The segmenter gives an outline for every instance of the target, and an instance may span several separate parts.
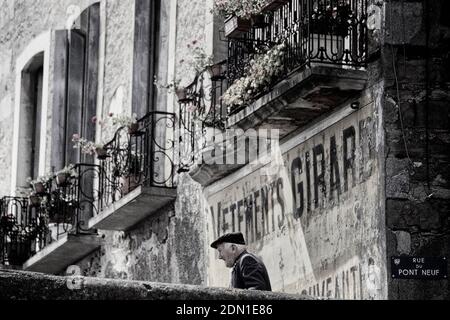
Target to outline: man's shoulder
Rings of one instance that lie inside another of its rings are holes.
[[[240,257],[240,261],[239,262],[242,268],[242,266],[243,266],[259,264],[260,263],[260,259],[253,254],[249,253],[246,253]]]

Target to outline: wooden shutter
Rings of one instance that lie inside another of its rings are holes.
[[[67,66],[66,89],[66,128],[65,163],[67,164],[71,163],[74,164],[80,162],[80,154],[79,150],[73,148],[72,137],[75,133],[82,135],[82,117],[84,94],[85,64],[86,38],[85,34],[79,30],[70,30],[69,33],[68,57]]]

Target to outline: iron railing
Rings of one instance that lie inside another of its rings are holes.
[[[55,175],[44,183],[43,189],[36,189],[28,198],[16,197],[5,197],[1,199],[0,206],[1,210],[0,227],[0,264],[9,265],[21,265],[29,258],[51,243],[70,233],[71,234],[91,233],[87,228],[87,221],[98,212],[98,206],[99,190],[94,187],[94,178],[102,176],[101,166],[90,164],[76,164],[73,169],[74,175],[69,176]]]
[[[48,232],[47,224],[39,209],[33,206],[28,198],[16,197],[5,197],[0,200],[0,264],[5,265],[21,265],[30,257],[46,245]]]
[[[209,142],[214,143],[217,133],[223,133],[228,116],[238,112],[257,99],[268,92],[280,81],[296,71],[309,66],[313,63],[319,63],[358,68],[366,67],[368,42],[367,25],[367,0],[289,0],[276,9],[266,10],[251,23],[247,22],[244,26],[252,25],[249,31],[235,34],[227,40],[228,48],[228,56],[226,60],[197,74],[194,80],[179,97],[179,121],[178,125],[180,146],[178,156],[181,171],[189,171],[190,167],[201,159],[201,152]],[[249,75],[251,63],[279,44],[283,44],[279,66],[270,65],[271,68],[279,68],[278,72],[272,74],[270,79],[265,79],[263,87],[259,87],[246,98],[245,102],[238,105],[225,105],[223,98],[225,93],[236,81]]]
[[[87,228],[87,221],[99,212],[98,200],[102,192],[94,182],[104,174],[100,165],[84,163],[74,165],[75,176],[69,176],[60,182],[56,175],[54,181],[47,193],[43,195],[44,204],[42,210],[44,210],[49,220],[49,228],[52,234],[52,241],[57,240],[68,233],[74,234],[91,233]]]
[[[135,127],[122,127],[117,130],[112,140],[105,145],[106,153],[100,164],[102,173],[99,180],[100,195],[98,201],[98,208],[101,210],[117,201],[140,185],[146,186],[170,188],[175,187],[175,165],[174,161],[175,143],[174,135],[175,125],[175,114],[166,112],[157,111],[149,113],[138,121]]]
[[[225,60],[212,66],[197,74],[194,80],[186,89],[178,101],[179,105],[179,118],[177,132],[179,142],[178,157],[179,172],[186,171],[195,163],[201,159],[201,152],[209,143],[213,143],[215,138],[218,133],[222,133],[225,129],[228,111],[223,104],[221,98],[227,87],[227,61]]]

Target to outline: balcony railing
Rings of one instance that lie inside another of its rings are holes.
[[[105,145],[106,153],[100,164],[102,173],[99,177],[99,186],[100,194],[97,207],[101,210],[116,202],[138,186],[175,188],[175,165],[174,161],[175,141],[174,137],[175,123],[175,114],[166,112],[156,111],[149,113],[137,122],[136,126],[119,128],[110,142]]]
[[[281,60],[281,69],[276,76],[268,80],[268,85],[262,90],[254,94],[254,99],[268,91],[272,86],[292,72],[302,68],[314,62],[320,63],[358,67],[366,66],[368,42],[367,31],[367,0],[290,0],[284,5],[274,11],[263,12],[258,23],[254,22],[248,32],[243,32],[232,38],[228,38],[228,54],[227,79],[229,86],[236,80],[247,76],[251,61],[262,55],[278,44],[285,43]],[[233,113],[242,109],[232,105],[229,112]]]
[[[89,221],[107,207],[116,202],[138,186],[175,188],[175,165],[174,161],[175,139],[175,114],[164,112],[151,112],[138,121],[137,125],[119,128],[110,142],[104,146],[105,153],[98,152],[99,164],[75,164],[71,175],[54,175],[37,189],[29,198],[14,198],[6,197],[0,200],[1,213],[0,220],[0,264],[9,265],[21,265],[29,258],[54,242],[69,234],[73,235],[92,234],[88,226]]]
[[[178,159],[179,167],[179,171],[188,171],[190,167],[200,159],[202,150],[210,143],[214,142],[215,136],[225,130],[227,116],[228,112],[221,100],[221,98],[227,88],[227,74],[226,69],[227,61],[225,60],[214,65],[197,74],[193,82],[186,88],[186,92],[178,99],[179,107],[179,119],[177,131],[179,139]]]
[[[49,232],[47,224],[43,216],[37,208],[31,205],[28,198],[14,197],[5,197],[0,200],[0,264],[5,265],[21,265],[30,257],[46,245]]]

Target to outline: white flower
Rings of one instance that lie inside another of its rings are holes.
[[[250,102],[254,95],[265,88],[269,85],[273,77],[279,75],[283,69],[283,56],[286,44],[282,43],[275,46],[264,54],[259,54],[254,58],[249,61],[249,65],[244,76],[236,80],[227,90],[222,97],[222,101],[229,106],[241,106]]]

